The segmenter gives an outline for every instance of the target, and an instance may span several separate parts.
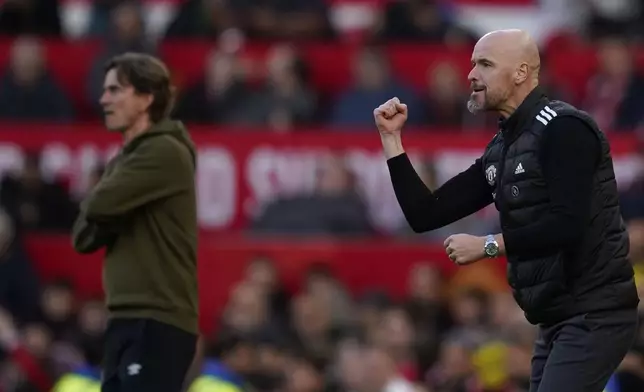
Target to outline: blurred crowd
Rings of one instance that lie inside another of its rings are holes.
[[[419,262],[409,273],[407,295],[397,299],[376,288],[357,293],[337,279],[323,261],[313,263],[297,289],[283,286],[273,260],[260,257],[249,261],[244,278],[235,286],[221,315],[205,315],[219,320],[212,335],[204,336],[187,386],[208,388],[233,378],[259,392],[377,392],[381,391],[472,392],[519,392],[528,390],[531,348],[536,328],[527,323],[505,286],[491,286],[478,280],[453,282],[430,262]],[[0,202],[5,211],[0,218],[0,391],[49,391],[56,382],[63,392],[70,382],[79,378],[97,387],[106,315],[101,298],[79,298],[69,281],[40,282],[20,239],[30,232],[67,231],[74,217],[77,202],[61,185],[43,180],[38,169],[38,155],[30,155],[19,175],[8,175],[1,181]],[[267,233],[369,235],[367,219],[360,215],[360,200],[351,189],[351,175],[338,159],[328,159],[318,179],[318,193],[276,201],[266,208],[251,230]],[[622,193],[622,202],[631,237],[631,258],[637,273],[638,285],[644,295],[644,189],[640,180]],[[618,373],[622,392],[644,391],[644,331]],[[468,231],[461,226],[453,226],[431,238],[435,240],[448,232]],[[480,225],[483,220],[471,217],[455,225]],[[430,170],[420,171],[424,179],[432,186]],[[94,184],[101,174],[99,169],[92,178]],[[207,388],[192,392],[209,392]]]
[[[259,392],[515,392],[528,391],[531,349],[536,329],[527,323],[505,287],[495,289],[482,285],[455,285],[429,262],[420,262],[409,274],[407,295],[397,299],[377,289],[354,293],[320,261],[305,275],[298,290],[283,286],[274,262],[266,258],[250,259],[243,279],[235,286],[222,315],[206,315],[218,319],[214,334],[203,337],[187,386],[194,392],[207,392],[221,381]],[[158,42],[165,39],[208,39],[219,43],[208,56],[201,81],[180,89],[176,109],[177,117],[191,123],[255,126],[278,131],[296,130],[299,126],[322,124],[347,130],[371,128],[371,110],[394,95],[410,105],[410,123],[430,131],[433,125],[473,130],[495,127],[495,118],[473,117],[465,109],[468,87],[453,63],[442,63],[428,70],[425,85],[407,86],[393,71],[380,45],[384,42],[432,42],[452,47],[472,45],[478,39],[476,32],[460,26],[448,1],[415,0],[384,2],[361,20],[363,47],[352,60],[353,83],[332,97],[321,94],[310,78],[309,66],[292,42],[342,40],[338,19],[324,0],[183,0],[162,33],[151,37],[142,5],[135,1],[97,0],[90,3],[91,17],[84,36],[105,42],[85,82],[85,102],[99,114],[97,104],[102,85],[102,65],[108,57],[126,51],[157,53]],[[98,391],[103,334],[107,317],[101,298],[81,298],[69,281],[41,282],[21,240],[31,232],[68,232],[76,215],[78,199],[65,185],[42,177],[38,151],[30,151],[20,171],[8,173],[0,180],[0,392],[47,392],[76,392],[68,387],[82,378],[81,391]],[[635,63],[633,47],[644,36],[642,7],[629,0],[614,2],[583,0],[587,17],[579,36],[597,45],[599,66],[581,97],[550,81],[548,67],[541,68],[542,81],[553,97],[568,100],[589,112],[605,130],[630,132],[644,126],[644,80]],[[0,35],[14,38],[6,67],[0,76],[0,121],[74,121],[80,114],[65,89],[48,70],[43,39],[66,38],[58,0],[5,0],[0,7]],[[248,230],[255,234],[371,236],[376,233],[352,171],[341,156],[331,156],[321,162],[312,193],[283,196],[261,207]],[[644,295],[644,172],[622,191],[622,209],[631,237],[631,254],[640,291]],[[622,392],[644,392],[644,329],[615,377]],[[427,235],[413,237],[429,241],[441,240],[458,231],[483,235],[499,229],[496,214],[483,212]],[[266,77],[258,84],[249,82],[251,70],[259,65],[246,63],[234,46],[240,38],[276,42],[262,68]],[[440,185],[431,159],[418,167],[422,179],[432,190]],[[402,219],[397,235],[405,238],[411,234]],[[90,187],[101,177],[101,167],[92,172]]]
[[[337,279],[323,262],[313,263],[304,275],[299,288],[295,290],[283,286],[273,260],[263,257],[249,260],[244,276],[231,291],[228,303],[218,318],[217,326],[211,335],[202,337],[186,386],[194,392],[218,391],[225,386],[229,391],[286,392],[521,392],[529,390],[530,357],[536,329],[526,321],[506,288],[451,282],[428,262],[419,262],[409,273],[406,296],[394,298],[376,288],[359,293],[353,292]],[[12,307],[0,311],[0,391],[49,391],[56,384],[59,391],[98,391],[103,332],[106,326],[106,313],[100,299],[79,300],[68,281],[56,281],[40,286],[34,274],[24,264],[17,270],[16,254],[21,254],[18,247],[2,253],[0,302]],[[638,392],[644,389],[644,325],[637,341],[614,377],[620,384],[619,392]],[[633,261],[638,271],[638,287],[644,295],[644,219],[630,222]],[[72,381],[83,380],[86,389],[71,389]],[[14,267],[10,277],[4,272]]]
[[[374,13],[366,27],[362,39],[364,48],[356,53],[352,61],[353,81],[337,94],[322,94],[310,78],[310,65],[291,43],[309,40],[333,42],[342,38],[329,6],[323,0],[261,1],[190,0],[181,2],[160,35],[151,37],[142,6],[137,1],[92,1],[86,37],[103,41],[104,48],[94,61],[85,83],[85,99],[88,107],[96,108],[102,85],[102,65],[110,56],[127,51],[157,53],[158,43],[170,39],[208,39],[217,44],[206,60],[202,79],[191,85],[183,86],[179,92],[176,115],[185,121],[212,124],[255,126],[282,131],[292,130],[304,125],[320,124],[347,129],[363,129],[370,126],[372,109],[391,96],[397,96],[410,107],[410,125],[479,129],[494,125],[495,118],[474,117],[466,111],[464,103],[469,91],[467,82],[457,70],[457,64],[436,64],[428,69],[424,85],[408,86],[391,68],[390,60],[381,49],[380,44],[388,42],[413,42],[438,43],[449,47],[470,46],[479,38],[476,33],[461,26],[449,1],[423,0],[380,2]],[[55,1],[9,0],[0,9],[0,32],[16,38],[9,56],[9,66],[0,79],[0,120],[27,120],[74,121],[83,109],[71,102],[65,87],[60,85],[47,69],[47,59],[40,38],[64,36],[60,18],[61,6]],[[605,130],[631,130],[642,125],[644,114],[639,108],[644,104],[643,80],[635,65],[631,45],[642,36],[641,12],[631,6],[626,13],[620,12],[622,5],[608,11],[601,1],[584,1],[587,17],[584,39],[591,40],[599,46],[599,67],[580,96],[550,82],[550,71],[545,65],[541,71],[543,82],[553,97],[570,101],[593,114]],[[267,40],[276,44],[263,64],[248,64],[235,49],[244,41]],[[249,81],[258,68],[262,68],[263,81]]]

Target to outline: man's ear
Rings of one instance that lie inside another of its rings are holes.
[[[528,77],[529,73],[529,67],[527,63],[522,63],[517,69],[515,73],[515,84],[520,84],[526,81]]]
[[[154,100],[154,96],[151,94],[138,94],[137,97],[139,98],[138,102],[141,106],[140,110],[143,112],[148,111],[149,111],[150,108]]]
[[[154,96],[152,94],[148,94],[145,96],[146,110],[149,110],[154,100]]]

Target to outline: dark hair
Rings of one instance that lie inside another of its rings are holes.
[[[116,70],[118,81],[125,85],[131,85],[137,94],[151,94],[154,98],[148,110],[150,116],[150,120],[155,123],[170,115],[174,105],[175,92],[170,80],[170,74],[166,65],[160,60],[149,54],[128,52],[111,58],[106,64],[105,69],[106,74],[112,69]]]

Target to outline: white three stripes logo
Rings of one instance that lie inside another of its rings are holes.
[[[557,113],[548,106],[545,106],[536,117],[536,119],[542,123],[542,124],[547,125],[549,121],[550,121],[555,117],[557,116]]]

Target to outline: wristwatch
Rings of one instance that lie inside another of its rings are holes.
[[[499,252],[499,245],[494,236],[489,234],[486,238],[484,245],[484,249],[485,255],[489,258],[493,258],[498,256]]]

